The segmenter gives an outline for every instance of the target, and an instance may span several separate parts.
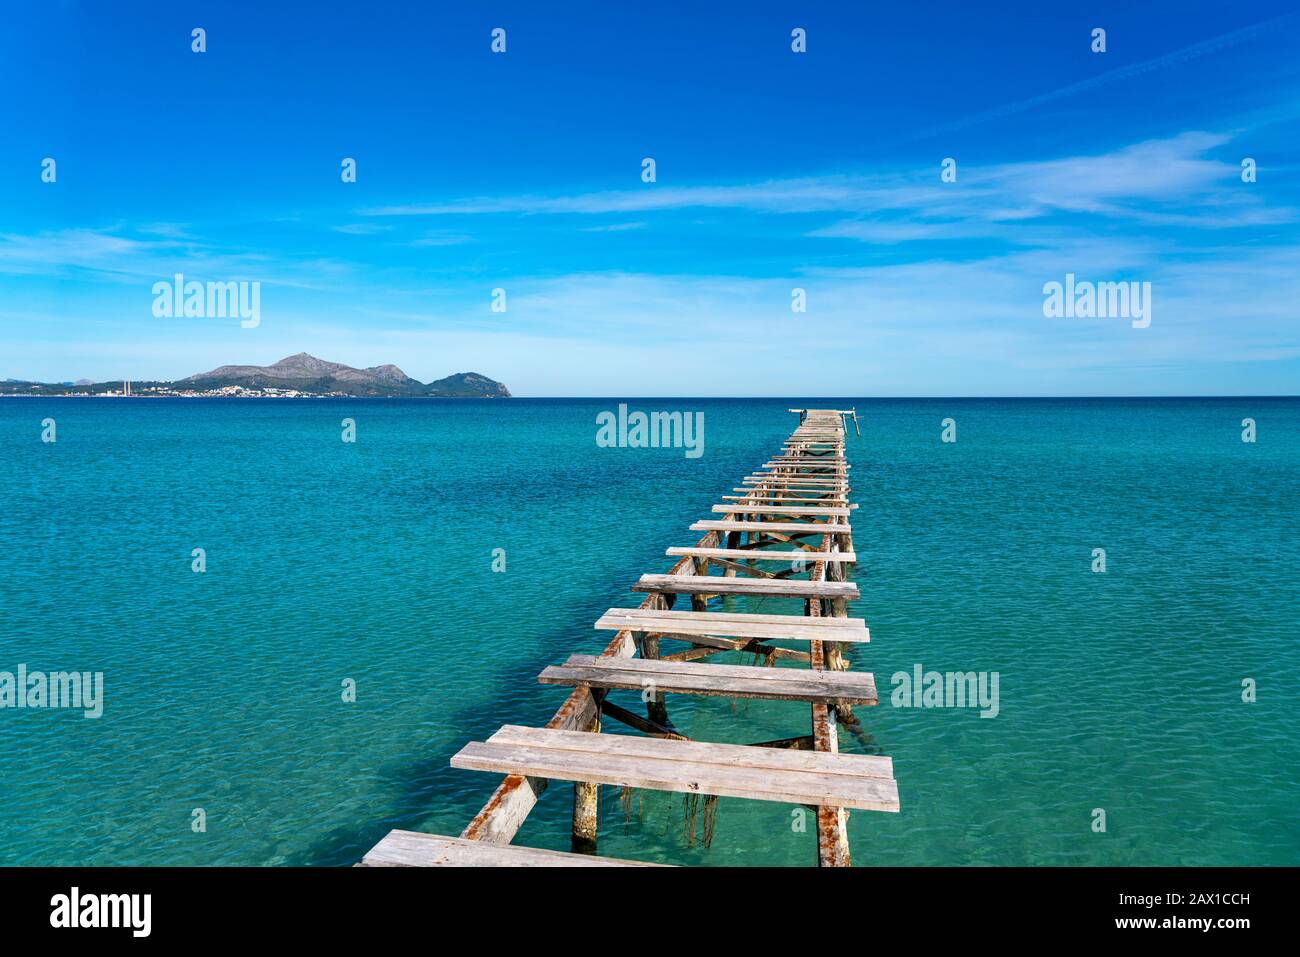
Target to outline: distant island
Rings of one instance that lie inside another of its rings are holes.
[[[42,383],[14,380],[0,381],[0,395],[72,396],[289,397],[512,397],[506,385],[475,372],[457,373],[426,384],[407,376],[400,368],[392,364],[360,369],[299,353],[267,366],[229,365],[174,381],[123,381],[94,383],[84,380],[61,383]]]

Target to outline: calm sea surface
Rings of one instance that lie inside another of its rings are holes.
[[[565,694],[534,681],[542,666],[601,648],[609,636],[590,627],[607,606],[637,604],[628,587],[640,573],[668,570],[664,548],[697,540],[687,528],[773,451],[795,423],[790,400],[632,400],[633,409],[704,411],[705,451],[597,448],[595,416],[619,400],[80,400],[0,399],[0,669],[103,671],[106,703],[98,721],[69,710],[0,710],[0,864],[349,864],[394,826],[456,835],[497,784],[497,776],[448,768],[450,755],[505,723],[544,724]],[[893,756],[903,812],[853,812],[849,828],[855,864],[1300,864],[1300,401],[1282,399],[841,401],[858,406],[863,437],[850,439],[859,587],[873,642],[851,652],[855,668],[873,671],[884,697],[899,670],[999,672],[999,715],[985,720],[973,709],[862,708],[863,734],[842,734],[843,750]],[[625,810],[615,789],[602,788],[601,853],[685,864],[813,864],[816,844],[785,805],[722,799],[713,847],[687,846],[682,796],[638,792]],[[693,738],[744,743],[808,732],[807,705],[669,697],[672,719]],[[521,844],[567,850],[571,788],[550,789],[517,838]],[[771,598],[732,607],[771,613],[800,610]],[[942,418],[957,420],[957,443],[940,443]],[[341,418],[356,419],[356,444],[341,442]],[[57,443],[41,443],[43,418],[57,420]],[[1242,418],[1258,422],[1258,442],[1241,441]],[[1107,573],[1092,573],[1093,548],[1106,549]],[[207,572],[191,571],[192,549],[206,549]],[[1244,678],[1256,681],[1258,701],[1242,703]],[[356,703],[340,700],[343,680],[356,681]],[[506,572],[492,572],[493,549],[505,549]],[[1106,833],[1092,832],[1095,808],[1106,810]],[[191,830],[194,808],[206,812],[206,833]]]

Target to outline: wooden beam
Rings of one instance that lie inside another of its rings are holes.
[[[836,806],[889,812],[897,809],[897,791],[890,759],[883,757],[812,752],[733,745],[548,730],[505,725],[485,742],[470,742],[451,759],[454,767],[492,771],[506,770],[553,779],[593,781],[610,785],[791,803],[834,802]]]
[[[684,741],[690,739],[666,726],[658,724],[620,707],[607,700],[602,700],[600,707],[604,715],[636,729],[650,736]]]
[[[394,829],[365,855],[360,865],[366,867],[575,867],[603,867],[616,866],[657,867],[662,865],[611,858],[602,858],[554,851],[497,844]]]
[[[665,593],[740,594],[761,596],[837,598],[855,600],[860,596],[855,582],[808,581],[783,581],[770,578],[744,579],[707,576],[654,575],[644,575],[631,586],[633,591]]]
[[[498,844],[509,844],[547,787],[547,780],[518,774],[506,776],[483,807],[462,832],[461,837],[468,840],[480,840]],[[559,730],[588,730],[597,718],[598,708],[589,688],[579,687],[574,690],[560,707],[546,727]],[[619,630],[602,653],[607,656],[629,657],[636,651],[631,629]],[[717,536],[712,533],[701,538],[699,547],[710,547],[716,544]],[[642,602],[641,609],[658,606],[658,596],[650,595]],[[692,566],[689,558],[674,565],[674,570],[684,570]]]
[[[798,615],[745,614],[721,612],[701,613],[644,608],[644,602],[642,608],[611,608],[594,624],[597,629],[619,630],[624,628],[655,632],[665,636],[685,635],[692,636],[717,635],[740,638],[775,640],[779,639],[865,642],[871,639],[864,620],[856,618],[814,620]]]
[[[582,683],[595,688],[641,691],[652,689],[659,693],[758,699],[833,702],[839,700],[868,704],[877,703],[877,694],[873,676],[865,672],[809,671],[798,669],[632,659],[609,659],[573,654],[563,665],[547,666],[537,678],[543,684],[577,685]]]
[[[755,546],[735,549],[709,548],[671,547],[665,552],[669,556],[691,555],[714,559],[721,558],[730,559],[788,563],[799,560],[809,563],[818,560],[841,563],[856,563],[856,554],[849,552],[811,552],[803,550],[782,550],[760,551]]]

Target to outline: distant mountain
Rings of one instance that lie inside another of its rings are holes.
[[[436,396],[470,396],[493,397],[511,397],[511,393],[505,385],[480,374],[471,372],[465,372],[451,375],[428,384],[426,394]]]
[[[335,393],[357,396],[394,397],[510,397],[511,393],[504,384],[474,372],[457,373],[426,385],[412,378],[395,365],[388,364],[362,369],[323,360],[300,352],[268,366],[227,365],[173,382],[155,381],[132,382],[130,392],[135,395],[167,395],[203,393],[234,387],[253,391],[271,389],[317,395]],[[71,383],[39,383],[22,380],[0,379],[0,395],[112,395],[126,391],[123,381],[92,383],[84,379]]]
[[[391,364],[361,369],[320,359],[304,352],[281,360],[270,366],[228,365],[179,380],[175,386],[189,389],[216,389],[232,386],[254,389],[265,388],[290,389],[312,393],[340,392],[360,396],[429,396],[508,397],[512,394],[505,385],[478,373],[460,373],[425,385]]]

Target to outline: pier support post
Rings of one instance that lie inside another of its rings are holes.
[[[574,853],[597,854],[597,845],[599,794],[599,785],[591,782],[575,782],[573,786],[574,798],[571,845]],[[598,709],[594,721],[594,725],[588,729],[595,732],[600,732],[601,716]]]
[[[839,562],[829,562],[827,566],[827,581],[843,583],[846,579],[844,564]],[[830,616],[840,618],[847,617],[847,600],[843,598],[835,598],[830,600]],[[836,650],[838,651],[838,642]]]
[[[843,807],[819,806],[817,810],[817,836],[819,867],[847,867],[852,865],[847,836],[847,813]],[[832,753],[838,752],[838,736],[834,709],[821,702],[812,705],[814,750]],[[821,642],[810,642],[813,668],[821,671],[826,665]]]
[[[649,720],[663,726],[670,726],[664,694],[655,688],[646,688],[642,694],[647,706],[647,716]],[[641,646],[641,658],[646,659],[660,659],[660,637],[656,634],[645,633]],[[660,608],[671,609],[676,596],[669,594],[659,594]]]
[[[648,687],[643,693],[647,708],[647,716],[649,720],[659,725],[670,726],[664,693]],[[642,659],[658,659],[660,655],[659,645],[660,641],[658,635],[651,635],[647,634],[642,643]]]
[[[847,833],[847,811],[841,807],[821,805],[817,809],[817,834],[819,867],[849,867],[851,862]],[[835,709],[824,702],[814,702],[812,706],[812,733],[815,751],[831,753],[838,752],[838,734]],[[828,670],[830,664],[823,641],[809,641],[810,667],[814,670]],[[810,571],[809,581],[827,581],[828,566],[836,563],[816,562]],[[822,617],[822,607],[820,601],[809,600],[806,613],[813,617]],[[822,549],[828,551],[833,549],[832,535],[824,535],[822,541]]]
[[[691,610],[694,612],[706,612],[708,609],[708,596],[704,594],[691,594]],[[704,576],[708,574],[709,568],[709,560],[706,558],[697,558],[694,563],[695,576]]]
[[[734,531],[727,532],[725,547],[729,549],[734,549],[738,548],[740,543],[741,533]],[[736,576],[736,572],[734,568],[729,568],[724,572],[725,577],[731,578]]]

